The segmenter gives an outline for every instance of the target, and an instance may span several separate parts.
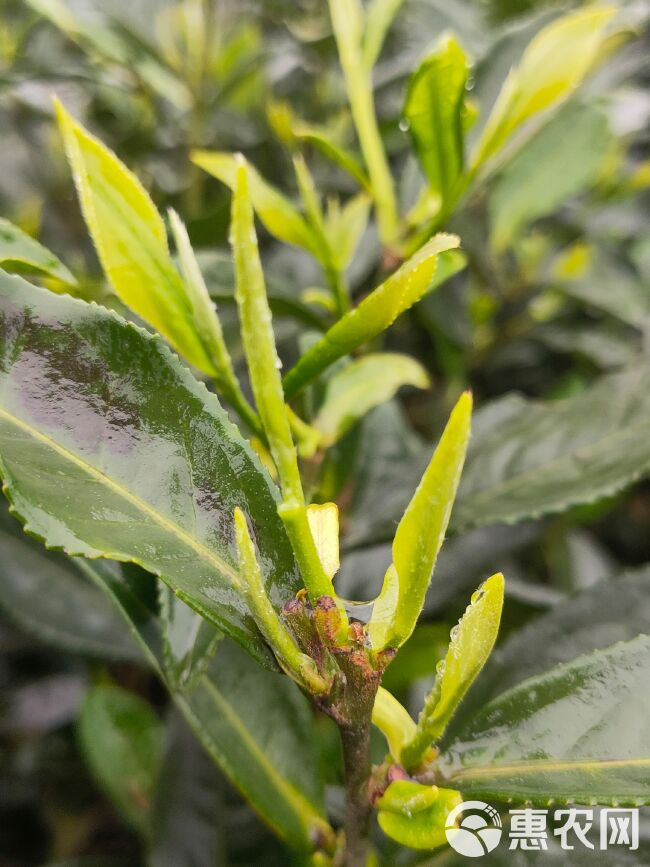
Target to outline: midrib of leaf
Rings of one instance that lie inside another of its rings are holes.
[[[129,613],[125,608],[122,600],[115,597],[114,590],[94,570],[91,564],[82,560],[80,565],[93,582],[116,606],[145,657],[162,682],[166,685],[174,702],[179,708],[207,751],[214,753],[214,760],[223,769],[234,786],[248,799],[251,795],[239,786],[237,768],[228,763],[226,754],[219,747],[182,692],[175,690],[166,675],[162,663],[162,637],[157,623],[157,639],[160,643],[159,647],[152,647],[137,627]],[[194,692],[202,688],[209,692],[217,705],[255,760],[265,771],[278,792],[285,798],[304,830],[307,840],[320,823],[326,828],[327,824],[314,807],[290,782],[280,775],[242,722],[240,717],[211,680],[208,674],[202,674],[197,681]],[[272,817],[264,814],[264,806],[258,799],[255,803],[255,810],[276,830],[280,830],[273,822]]]
[[[537,760],[518,763],[498,765],[489,765],[473,768],[465,768],[451,774],[449,781],[459,782],[466,777],[488,777],[502,775],[533,773],[537,771],[562,771],[576,769],[589,771],[631,767],[650,767],[650,758],[643,759],[621,759],[597,760],[599,759],[554,761]]]
[[[206,674],[200,679],[204,687],[211,695],[219,709],[245,745],[250,754],[254,756],[256,761],[266,772],[274,787],[281,793],[297,815],[301,824],[309,827],[308,816],[315,817],[314,808],[309,803],[293,786],[288,780],[280,775],[243,724],[239,715],[232,708],[223,695]],[[176,700],[185,705],[184,699],[176,694]],[[188,706],[186,711],[193,716],[192,708]],[[206,739],[212,740],[209,733],[205,732]],[[233,779],[237,779],[234,772]]]
[[[211,566],[231,580],[234,586],[239,586],[239,574],[227,562],[182,529],[139,497],[95,467],[52,439],[0,407],[0,417],[4,417],[9,423],[52,450],[115,493],[129,502],[168,532],[175,536],[183,543],[192,549]],[[140,562],[134,558],[131,562]],[[66,552],[74,555],[75,552]]]
[[[588,460],[620,441],[624,442],[630,438],[634,440],[638,439],[639,434],[647,432],[650,436],[650,421],[646,421],[628,430],[619,430],[602,438],[596,443],[553,459],[547,463],[541,464],[498,484],[471,494],[472,511],[476,503],[486,499],[489,500],[497,494],[501,495],[520,485],[522,481],[529,480],[538,475],[544,475],[550,470],[560,467],[575,460]],[[643,465],[628,478],[633,479],[644,471]],[[614,483],[613,488],[617,489],[621,486]],[[456,512],[462,514],[462,505]],[[613,486],[609,484],[605,490],[610,490]],[[597,496],[603,495],[600,489]],[[534,512],[526,513],[534,516]],[[562,507],[558,505],[556,510]],[[572,500],[569,495],[568,501]]]
[[[444,140],[446,130],[441,118],[440,91],[438,84],[438,75],[433,76],[428,89],[429,94],[432,98],[433,116],[436,137],[439,142]],[[448,183],[448,171],[447,148],[443,146],[437,149],[436,157],[438,161],[439,176],[438,181],[440,188],[441,198],[446,198]]]

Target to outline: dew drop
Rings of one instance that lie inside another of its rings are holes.
[[[399,127],[400,131],[405,133],[409,131],[410,127],[410,121],[406,118],[402,118],[399,122]]]
[[[456,640],[460,631],[460,625],[458,624],[451,629],[450,634],[450,638],[452,642]]]
[[[437,663],[436,668],[436,673],[441,677],[444,675],[446,666],[446,662],[444,658]]]

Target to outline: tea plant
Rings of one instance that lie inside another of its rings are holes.
[[[613,494],[650,467],[646,361],[554,406],[503,401],[485,410],[459,487],[470,436],[472,397],[466,390],[457,399],[435,449],[414,449],[394,498],[390,472],[366,473],[366,539],[391,527],[390,562],[374,602],[363,606],[339,593],[339,498],[344,488],[346,434],[403,386],[425,389],[430,377],[415,359],[396,352],[366,351],[396,320],[466,266],[459,236],[441,231],[469,196],[566,102],[610,44],[614,9],[589,7],[559,19],[537,35],[507,79],[468,160],[463,139],[475,113],[466,92],[468,61],[456,39],[447,36],[412,76],[404,111],[427,184],[415,207],[402,214],[374,110],[370,73],[397,3],[375,3],[367,20],[361,4],[330,0],[330,12],[361,154],[347,152],[320,131],[288,117],[294,139],[310,140],[364,188],[343,203],[329,196],[325,205],[301,153],[292,154],[300,206],[272,186],[239,154],[198,151],[192,160],[233,190],[230,229],[235,297],[250,388],[243,384],[186,227],[176,211],[167,215],[176,255],[169,250],[166,224],[136,177],[56,101],[57,117],[86,223],[111,290],[113,311],[88,299],[89,291],[58,258],[5,220],[0,230],[0,406],[0,470],[11,511],[29,535],[64,555],[57,580],[64,594],[77,570],[105,594],[130,630],[121,653],[143,655],[208,753],[292,852],[305,863],[356,866],[372,863],[373,816],[386,837],[415,850],[444,846],[447,815],[466,798],[479,797],[502,803],[648,804],[650,755],[645,730],[650,643],[634,585],[626,587],[635,618],[608,621],[608,604],[597,605],[603,628],[563,645],[576,602],[527,629],[532,647],[548,636],[539,669],[507,682],[526,641],[518,635],[465,698],[495,646],[503,606],[504,578],[497,572],[478,586],[440,656],[436,642],[429,649],[436,676],[416,722],[386,685],[415,640],[418,619],[430,596],[447,589],[430,579],[451,519],[458,529],[548,514]],[[82,708],[78,734],[90,767],[121,812],[148,839],[152,833],[151,805],[162,760],[161,724],[146,703],[116,685],[93,687]],[[321,328],[282,377],[254,215],[273,236],[308,252],[321,266],[325,286],[296,304],[293,312]],[[333,719],[341,740],[345,803],[341,820],[324,808],[321,774],[314,760],[315,718]],[[356,304],[345,277],[367,227],[372,205],[383,247],[383,280]],[[379,761],[371,761],[372,727],[386,739]],[[8,270],[40,274],[44,285],[36,286]],[[117,629],[112,613],[102,623],[108,637]],[[148,575],[159,578],[152,601]],[[16,540],[15,526],[7,522],[6,537]]]

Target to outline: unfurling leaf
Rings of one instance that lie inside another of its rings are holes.
[[[419,362],[407,356],[394,353],[377,353],[364,356],[352,362],[328,380],[324,400],[312,424],[320,432],[324,446],[337,441],[361,418],[373,408],[389,400],[402,386],[411,386],[424,389],[430,385],[428,374]]]
[[[460,793],[452,789],[432,787],[409,781],[393,781],[377,804],[380,810],[378,817],[379,824],[385,834],[402,845],[415,849],[434,849],[446,843],[445,829],[448,815],[462,800]]]
[[[370,191],[370,182],[363,166],[357,157],[336,143],[326,130],[300,121],[295,121],[291,127],[292,134],[298,139],[306,142],[317,148],[324,155],[357,180],[366,191]]]
[[[497,573],[491,577],[477,590],[459,623],[452,631],[450,644],[446,656],[437,673],[434,687],[427,697],[413,737],[402,751],[401,758],[406,768],[417,767],[431,744],[439,739],[459,704],[488,659],[497,637],[503,603],[504,585],[503,575]]]
[[[79,736],[83,753],[96,780],[106,792],[125,818],[144,833],[148,829],[151,798],[163,755],[163,726],[147,703],[135,695],[116,686],[102,685],[90,690],[82,707],[78,725]]]
[[[214,376],[218,391],[230,402],[252,429],[259,435],[261,431],[259,419],[241,391],[228,350],[226,346],[220,321],[217,315],[215,306],[209,294],[199,265],[195,255],[185,226],[176,212],[170,209],[169,219],[190,308],[193,325],[214,366]]]
[[[446,753],[441,757],[441,769],[448,784],[458,788],[466,796],[547,806],[549,798],[558,803],[650,805],[650,745],[647,722],[650,712],[650,693],[647,688],[650,671],[650,637],[642,634],[635,639],[592,652],[518,684],[481,708],[456,730],[451,732]]]
[[[432,191],[441,197],[442,207],[453,197],[464,168],[464,101],[469,70],[468,60],[463,50],[454,37],[448,35],[443,38],[415,72],[409,82],[403,113],[419,159]]]
[[[185,602],[246,646],[263,664],[275,666],[238,588],[238,571],[232,536],[232,516],[236,505],[244,510],[254,525],[267,587],[279,607],[301,587],[289,540],[277,515],[278,493],[254,453],[229,420],[217,398],[196,381],[162,341],[103,308],[33,287],[22,279],[0,274],[0,472],[15,511],[31,533],[69,554],[136,562],[165,581]]]
[[[37,241],[6,219],[0,218],[0,267],[6,271],[19,273],[34,272],[52,277],[66,285],[76,285],[75,278],[65,265],[52,253]]]
[[[268,231],[280,240],[303,248],[317,256],[318,248],[313,233],[300,211],[281,193],[265,181],[253,167],[248,164],[248,172],[250,195],[253,206],[260,220]],[[226,185],[234,192],[237,184],[238,158],[235,154],[197,150],[192,153],[192,161],[197,165]]]
[[[330,578],[334,577],[340,566],[339,551],[339,514],[337,505],[333,503],[308,505],[307,514],[310,527],[320,559],[326,572]]]
[[[372,69],[380,54],[387,33],[392,23],[403,4],[404,0],[371,0],[366,10],[363,40],[363,58],[366,68]]]
[[[380,686],[375,699],[372,716],[372,722],[380,730],[387,740],[391,755],[395,762],[400,762],[401,751],[405,744],[412,739],[416,731],[416,725],[408,712],[398,700],[388,691]]]
[[[439,261],[446,251],[454,251],[460,244],[458,236],[443,233],[436,235],[390,277],[369,295],[354,309],[346,314],[327,331],[325,335],[311,347],[285,377],[284,384],[287,398],[293,397],[335,361],[367,342],[388,328],[400,315],[420,300],[423,295],[438,285],[436,278]]]
[[[242,335],[255,400],[278,472],[283,498],[279,511],[288,533],[302,572],[303,579],[313,601],[323,595],[334,597],[333,586],[321,563],[308,522],[296,450],[292,438],[279,371],[280,363],[278,358],[255,229],[252,199],[250,193],[248,167],[242,159],[237,168],[236,185],[232,205],[231,237],[236,269],[236,298],[240,314]]]
[[[150,197],[138,180],[110,150],[72,118],[57,100],[55,105],[68,159],[72,169],[84,217],[106,276],[123,303],[167,338],[173,347],[199,370],[210,375],[219,375],[219,370],[212,355],[213,345],[212,336],[219,323],[209,323],[210,318],[216,319],[215,308],[204,299],[198,307],[196,290],[191,297],[169,254],[164,224]],[[207,334],[211,339],[204,343]]]
[[[428,467],[399,524],[392,545],[393,562],[386,574],[381,592],[374,605],[372,618],[368,628],[373,648],[378,651],[386,647],[398,647],[406,641],[413,631],[422,607],[436,559],[444,538],[461,474],[470,433],[472,399],[469,392],[465,392],[456,404]]]
[[[518,66],[509,73],[475,149],[471,168],[476,169],[496,155],[526,124],[539,119],[542,114],[562,104],[584,80],[596,63],[605,40],[607,27],[616,12],[614,7],[587,6],[568,13],[543,29],[529,44]]]

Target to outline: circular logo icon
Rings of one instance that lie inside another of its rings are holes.
[[[448,842],[458,853],[467,857],[480,857],[494,850],[499,844],[502,833],[502,825],[500,817],[496,809],[483,801],[467,801],[459,804],[448,814],[445,831]],[[463,813],[462,819],[457,824],[457,817]]]

